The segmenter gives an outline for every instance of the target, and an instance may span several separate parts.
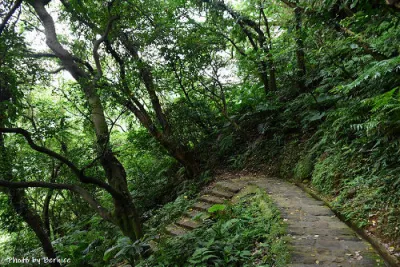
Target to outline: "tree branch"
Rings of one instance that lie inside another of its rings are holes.
[[[46,39],[46,43],[52,51],[61,61],[63,65],[77,81],[88,78],[88,74],[76,64],[75,60],[73,55],[62,46],[58,39],[53,18],[48,12],[45,7],[44,1],[40,0],[33,0],[28,2],[32,6],[39,17],[44,27],[45,31]]]
[[[245,56],[247,56],[243,50],[239,47],[238,46],[234,41],[234,40],[229,37],[223,33],[221,32],[222,33],[218,33],[230,42],[237,51],[237,52],[243,56],[247,57]]]
[[[125,33],[122,33],[120,40],[121,42],[138,64],[137,64],[139,71],[140,76],[143,83],[145,87],[150,99],[158,121],[162,127],[163,131],[166,135],[170,135],[170,126],[165,114],[163,111],[159,98],[156,92],[156,85],[154,81],[152,73],[151,68],[147,63],[140,58],[137,47],[135,45],[129,38]]]
[[[55,58],[59,59],[60,58],[56,55],[52,53],[48,53],[45,52],[41,53],[29,53],[25,56],[32,58]],[[78,57],[74,56],[72,56],[73,60],[76,62],[81,64],[85,66],[92,75],[94,72],[94,70],[92,66],[87,62]],[[65,70],[65,67],[64,68]]]
[[[251,35],[251,32],[245,27],[247,26],[253,29],[257,34],[259,38],[260,43],[260,47],[265,40],[265,35],[256,22],[234,10],[222,1],[215,1],[213,3],[216,8],[219,8],[229,13],[237,22],[242,29],[244,33],[245,33],[254,49],[257,51],[258,47],[253,38]]]
[[[52,74],[56,74],[66,69],[64,67],[60,67],[54,70],[48,71],[47,72],[47,73]]]
[[[31,148],[39,152],[47,155],[60,161],[69,167],[82,183],[93,184],[98,186],[104,189],[116,198],[118,199],[122,199],[122,195],[113,188],[108,184],[100,180],[93,177],[86,176],[76,165],[69,160],[63,156],[47,148],[36,145],[32,139],[31,134],[27,131],[21,128],[0,128],[0,133],[13,133],[23,135],[26,140]]]
[[[102,218],[107,221],[112,222],[112,217],[109,211],[108,211],[97,202],[91,195],[88,191],[83,188],[76,185],[70,184],[50,183],[37,181],[31,182],[13,182],[5,180],[0,180],[0,187],[3,187],[16,189],[23,188],[45,188],[61,190],[68,190],[80,195],[93,209],[95,209]]]
[[[113,95],[119,102],[125,106],[134,113],[138,120],[154,135],[158,135],[160,134],[158,130],[154,124],[150,116],[143,105],[140,103],[139,99],[134,96],[134,95],[130,93],[129,86],[126,77],[126,71],[124,62],[118,53],[117,53],[108,40],[105,41],[107,50],[118,64],[120,72],[120,77],[122,84],[122,88],[128,99],[124,99],[113,92]]]
[[[0,35],[1,35],[5,28],[9,20],[15,12],[20,6],[22,4],[22,0],[17,0],[11,8],[10,10],[6,15],[4,19],[0,25]]]
[[[106,29],[102,36],[94,42],[93,49],[93,57],[95,61],[97,72],[94,82],[98,81],[101,78],[102,74],[102,69],[100,61],[100,56],[98,52],[99,46],[100,48],[101,43],[105,41],[111,29],[112,25],[115,20],[119,19],[119,16],[114,16],[112,17],[111,17],[107,24]]]

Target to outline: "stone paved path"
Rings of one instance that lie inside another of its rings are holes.
[[[328,207],[324,206],[323,202],[315,199],[295,185],[285,181],[274,178],[259,176],[254,176],[217,182],[212,188],[205,192],[194,205],[181,219],[167,227],[166,232],[172,235],[181,235],[199,226],[200,222],[194,219],[199,216],[214,204],[223,203],[229,200],[247,185],[251,184],[264,188],[281,212],[283,219],[288,224],[289,247],[291,254],[291,260],[290,267],[305,266],[367,266],[385,266],[384,262],[370,244],[357,236],[355,232],[344,223],[340,221]]]
[[[358,237],[354,231],[336,217],[333,212],[320,201],[313,198],[308,194],[293,184],[274,178],[269,178],[265,177],[250,183],[265,189],[281,212],[282,216],[288,225],[288,233],[290,238],[289,245],[292,255],[292,263],[288,266],[341,266],[345,267],[350,266],[385,266],[384,262],[370,244]]]

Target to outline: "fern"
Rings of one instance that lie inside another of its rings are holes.
[[[343,93],[348,95],[350,93],[355,89],[356,89],[362,85],[365,85],[365,83],[369,83],[376,82],[376,80],[385,76],[389,73],[396,72],[400,71],[400,57],[395,57],[393,58],[376,62],[368,69],[361,74],[358,78],[349,84],[341,86],[338,86],[331,90],[332,93]]]

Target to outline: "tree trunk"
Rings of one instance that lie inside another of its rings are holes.
[[[268,57],[269,75],[269,87],[271,91],[275,91],[277,90],[276,75],[276,71],[275,66],[273,61],[272,56],[269,51]]]
[[[28,225],[35,233],[37,237],[40,241],[45,254],[49,258],[55,259],[57,256],[52,245],[49,237],[47,232],[44,228],[41,220],[38,214],[32,210],[29,206],[25,197],[25,193],[23,189],[10,189],[9,194],[12,205],[17,213],[21,216]],[[61,266],[59,263],[55,262],[49,265],[53,266]]]
[[[12,205],[17,214],[19,214],[28,225],[34,232],[39,240],[42,246],[44,252],[46,256],[53,259],[57,257],[48,235],[44,228],[39,215],[30,207],[25,197],[25,193],[23,189],[9,189],[8,194]],[[7,157],[4,141],[3,133],[0,133],[0,174],[7,180],[12,180],[12,175],[10,161]],[[51,264],[51,266],[62,266],[56,262]],[[2,119],[0,119],[0,128],[3,124]],[[0,114],[4,114],[4,110],[0,110]],[[0,99],[0,103],[1,101],[4,99]]]
[[[44,224],[44,227],[47,232],[49,236],[51,236],[50,217],[50,202],[53,195],[54,190],[53,189],[49,189],[46,195],[43,205],[43,214],[42,216]],[[54,160],[53,159],[51,174],[50,182],[52,183],[56,182],[56,178],[58,177],[60,169],[61,169],[62,165],[62,163],[55,164]],[[62,147],[64,151],[65,153],[66,151],[66,145],[67,144],[63,143]]]
[[[305,59],[304,46],[302,32],[302,18],[301,9],[297,7],[294,9],[295,17],[295,27],[296,33],[295,31],[296,45],[296,59],[297,63],[296,74],[297,85],[300,93],[304,93],[306,91],[305,82],[306,68],[305,63]]]
[[[271,53],[272,47],[272,41],[269,24],[268,19],[265,14],[263,9],[260,10],[260,11],[263,17],[263,18],[265,25],[265,30],[268,37],[268,46],[267,44],[263,44],[264,49],[264,50],[267,55],[267,59],[269,74],[269,87],[271,91],[277,91],[276,74],[275,64]],[[264,42],[262,43],[266,42],[265,39],[265,34],[261,36],[264,40]],[[262,33],[261,28],[259,32],[260,35]]]
[[[259,78],[263,85],[265,94],[267,95],[268,94],[270,90],[270,86],[269,85],[270,83],[268,78],[267,69],[267,65],[265,61],[263,61],[259,63],[260,67],[259,66],[260,70],[258,71],[259,75]]]
[[[159,131],[153,123],[148,113],[142,108],[140,108],[138,101],[135,101],[137,107],[130,106],[127,107],[132,111],[142,124],[149,132],[167,151],[173,157],[185,167],[189,175],[193,177],[198,174],[200,170],[199,165],[195,158],[195,155],[184,145],[179,143],[179,141],[174,140],[173,133],[165,114],[162,110],[161,104],[156,92],[156,88],[150,66],[140,58],[136,48],[132,42],[123,33],[121,40],[122,43],[137,63],[137,65],[143,83],[149,96],[158,121],[161,126],[163,131]],[[118,57],[116,54],[114,57]]]
[[[200,171],[199,165],[197,161],[192,152],[187,150],[187,148],[174,141],[170,138],[159,131],[152,121],[150,116],[138,102],[136,106],[130,100],[126,106],[136,117],[141,123],[158,142],[166,149],[169,154],[185,167],[190,177],[195,177]]]
[[[43,206],[43,217],[44,227],[47,232],[49,236],[51,236],[50,217],[49,213],[50,211],[50,203],[53,193],[53,189],[49,189],[46,195]]]
[[[119,192],[123,196],[118,199],[114,197],[114,218],[120,228],[124,234],[134,240],[140,238],[143,234],[139,218],[127,185],[125,169],[113,153],[109,145],[109,137],[108,126],[105,119],[104,110],[99,96],[96,90],[96,85],[88,74],[75,63],[74,58],[58,41],[53,19],[46,9],[42,0],[35,0],[30,3],[38,15],[45,29],[46,42],[49,47],[60,60],[65,69],[71,74],[80,85],[86,97],[91,115],[93,125],[96,135],[99,155],[101,164],[106,174],[107,179],[110,186]]]

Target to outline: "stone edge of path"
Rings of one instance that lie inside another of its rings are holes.
[[[327,199],[319,195],[319,193],[311,188],[310,188],[303,184],[292,180],[288,180],[288,182],[291,182],[316,199],[322,201],[328,207],[332,210],[337,217],[365,240],[370,243],[385,261],[388,265],[393,267],[400,266],[400,260],[389,252],[381,242],[379,239],[372,235],[368,234],[365,230],[358,227],[352,222],[345,219],[338,211],[334,209]]]

